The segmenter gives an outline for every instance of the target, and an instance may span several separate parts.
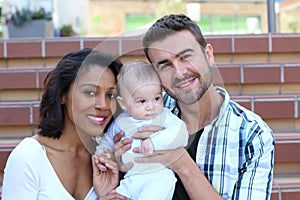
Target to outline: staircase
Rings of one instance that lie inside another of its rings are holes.
[[[300,149],[300,122],[299,118],[300,112],[299,104],[300,98],[300,34],[263,34],[261,35],[208,36],[207,40],[214,46],[215,59],[217,67],[213,67],[214,80],[215,84],[225,87],[235,101],[262,116],[272,129],[276,139],[273,190],[271,200],[300,199],[300,157],[297,153]],[[131,37],[125,38],[118,37],[114,38],[65,38],[0,40],[0,185],[1,183],[6,160],[10,152],[22,138],[33,135],[36,131],[39,118],[39,104],[43,90],[43,81],[46,75],[56,64],[61,57],[71,51],[75,51],[87,47],[108,51],[112,54],[120,56],[123,62],[135,59],[147,60],[143,55],[140,37]]]

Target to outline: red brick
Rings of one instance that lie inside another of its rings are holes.
[[[45,40],[45,51],[46,57],[61,57],[71,52],[78,51],[80,50],[80,39],[78,38],[68,38],[64,39],[60,38],[56,38],[52,39],[53,38],[49,38]]]
[[[277,193],[272,193],[271,196],[271,200],[281,200],[279,198],[279,194]]]
[[[6,125],[10,126],[17,125],[29,125],[30,123],[30,108],[28,107],[0,107],[0,125]]]
[[[25,58],[42,57],[42,40],[40,39],[25,39],[27,40],[21,39],[10,39],[8,40],[7,41],[7,57],[10,58]]]
[[[238,64],[218,64],[216,68],[211,68],[213,69],[214,77],[214,82],[220,84],[218,83],[231,84],[240,84],[241,82],[241,72],[240,65]]]
[[[142,42],[142,37],[125,37],[121,39],[122,45],[122,51],[121,55],[144,55],[143,47]]]
[[[212,45],[214,49],[214,53],[231,53],[233,52],[232,45],[232,41],[233,41],[232,37],[220,36],[208,36],[206,39],[208,43],[212,44]]]
[[[8,156],[10,155],[12,149],[2,149],[1,147],[0,152],[0,169],[1,171],[4,170]]]
[[[272,36],[272,52],[278,52],[282,53],[293,52],[300,52],[300,35],[298,34],[275,34],[273,35]]]
[[[300,198],[300,194],[299,187],[298,189],[297,187],[298,191],[292,191],[282,192],[281,195],[281,199],[284,200],[299,200]]]
[[[300,96],[297,97],[298,101],[298,118],[300,118],[300,105],[299,107],[300,103]]]
[[[83,47],[86,48],[92,48],[96,50],[105,52],[113,55],[118,57],[120,53],[119,48],[119,42],[120,38],[114,37],[102,37],[100,38],[84,38],[83,41]]]
[[[265,35],[261,34],[257,36],[255,35],[239,35],[235,36],[234,41],[234,52],[237,53],[252,53],[269,52],[269,40],[268,35]]]
[[[252,111],[253,110],[252,107],[252,103],[251,103],[252,101],[250,96],[232,96],[231,99],[247,109]]]
[[[4,43],[2,39],[0,42],[0,58],[4,58]]]
[[[294,141],[292,140],[288,142],[282,141],[278,141],[275,146],[275,152],[274,156],[275,163],[284,162],[300,162],[299,152],[300,146],[300,142],[296,140]]]
[[[274,100],[268,99],[258,99],[260,100],[255,99],[254,102],[254,112],[258,114],[263,118],[270,119],[283,119],[290,118],[294,119],[295,114],[294,113],[294,102],[293,100],[275,99]]]
[[[259,83],[280,83],[281,81],[281,71],[280,66],[279,64],[265,65],[260,65],[254,64],[252,65],[245,65],[244,70],[244,83],[254,84]]]
[[[237,102],[237,103],[246,108],[249,110],[252,110],[251,106],[251,102],[246,102],[240,101],[242,102]]]
[[[96,45],[93,49],[110,54],[117,57],[120,56],[120,41],[121,39],[117,37],[111,37],[109,38],[102,38],[102,40],[99,40],[98,45]]]
[[[27,89],[36,88],[36,72],[32,71],[33,70],[26,72],[27,71],[22,72],[22,71],[19,72],[15,70],[11,72],[6,71],[2,73],[0,69],[0,89]]]
[[[83,38],[83,47],[86,48],[94,48],[100,44],[104,39],[102,37],[100,38]]]
[[[53,70],[49,68],[50,69],[39,71],[38,72],[39,83],[38,87],[40,88],[44,88],[44,81],[46,77],[50,70]]]
[[[284,82],[287,83],[299,83],[300,81],[300,63],[296,64],[285,64],[284,67]]]
[[[33,106],[33,125],[38,125],[39,123],[39,117],[40,109],[39,111],[40,108],[38,104],[37,104]]]

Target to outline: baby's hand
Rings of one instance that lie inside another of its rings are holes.
[[[144,140],[143,141],[140,147],[138,148],[140,148],[140,152],[143,154],[152,154],[154,151],[154,147],[150,138],[148,138]]]

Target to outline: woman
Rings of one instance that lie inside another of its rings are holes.
[[[42,98],[40,109],[39,133],[32,137],[24,139],[12,152],[7,162],[4,178],[2,200],[23,199],[33,200],[52,199],[76,200],[85,199],[125,199],[113,191],[119,180],[118,175],[119,171],[111,153],[107,150],[97,158],[91,156],[95,149],[95,143],[92,138],[101,134],[109,123],[117,109],[116,98],[116,78],[122,63],[108,55],[87,48],[80,51],[67,54],[60,61],[55,69],[49,73],[45,81],[45,91]],[[100,173],[97,167],[102,168]]]

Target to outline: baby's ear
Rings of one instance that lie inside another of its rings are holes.
[[[127,107],[126,106],[123,98],[119,96],[117,96],[117,101],[124,112],[125,111],[127,110]]]

